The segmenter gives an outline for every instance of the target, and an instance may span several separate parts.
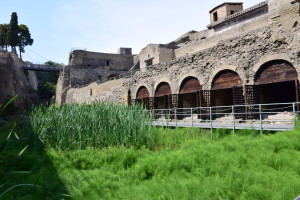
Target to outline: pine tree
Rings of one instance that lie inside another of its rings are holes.
[[[18,20],[17,13],[15,12],[13,12],[11,16],[10,25],[9,23],[8,39],[8,43],[11,47],[12,48],[12,52],[16,53],[15,48],[19,43],[19,39],[18,34],[19,33]]]
[[[32,45],[33,43],[33,39],[31,38],[31,34],[28,27],[26,25],[22,24],[20,25],[19,26],[19,43],[18,45],[20,53],[20,58],[22,58],[21,54],[25,52],[25,46]]]
[[[5,47],[7,51],[8,41],[8,36],[7,38],[9,28],[8,24],[0,24],[0,46]]]

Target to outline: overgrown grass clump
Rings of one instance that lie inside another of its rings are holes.
[[[227,199],[238,200],[282,200],[295,199],[300,193],[300,137],[299,129],[292,132],[285,132],[259,136],[252,134],[245,135],[241,134],[234,135],[230,134],[214,141],[208,138],[195,139],[183,142],[180,148],[167,149],[163,148],[158,151],[151,151],[147,149],[119,148],[114,148],[99,150],[88,150],[66,151],[61,152],[50,150],[48,154],[54,164],[73,199],[117,199],[140,200],[144,199],[173,200],[191,199],[200,200],[223,200]],[[172,137],[185,129],[174,130],[169,132]]]
[[[121,105],[98,103],[99,104],[82,105],[64,105],[59,107],[53,106],[48,107],[44,106],[35,107],[28,112],[24,125],[24,132],[30,135],[34,134],[39,137],[41,141],[53,147],[61,149],[79,149],[91,147],[96,148],[100,148],[112,146],[123,146],[128,147],[133,146],[138,147],[150,145],[153,129],[153,127],[146,125],[150,123],[150,117],[148,113],[139,106],[135,106],[129,107],[125,105]]]
[[[17,164],[15,171],[25,170],[34,172],[29,176],[19,176],[18,180],[22,179],[22,182],[35,183],[40,188],[30,191],[26,188],[20,188],[19,192],[7,194],[4,199],[17,199],[29,196],[23,199],[71,199],[75,200],[88,199],[151,199],[168,200],[197,199],[222,200],[229,199],[252,200],[280,200],[293,199],[300,194],[300,125],[293,131],[259,135],[258,131],[250,130],[236,131],[234,135],[231,130],[217,129],[212,135],[207,131],[196,128],[189,128],[167,129],[148,126],[151,118],[142,108],[137,106],[131,107],[108,104],[92,104],[90,105],[66,105],[59,107],[38,107],[31,110],[24,121],[20,135],[21,141],[28,143],[35,142],[29,146],[35,147],[38,143],[40,148],[28,149]],[[2,157],[9,157],[12,155],[5,152]],[[8,178],[7,183],[16,183]],[[40,141],[47,145],[45,149]]]

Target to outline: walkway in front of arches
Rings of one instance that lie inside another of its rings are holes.
[[[200,128],[207,129],[219,129],[223,128],[226,129],[239,130],[244,129],[259,130],[261,129],[267,131],[286,131],[294,129],[294,125],[292,124],[262,124],[262,128],[259,124],[236,123],[237,124],[231,123],[218,123],[214,122],[210,123],[185,122],[177,121],[179,122],[155,121],[151,123],[153,124],[151,125],[157,126],[185,128],[190,127]]]
[[[153,117],[152,125],[170,127],[195,127],[209,129],[223,128],[236,130],[241,129],[253,129],[263,131],[285,131],[294,129],[300,112],[300,105],[299,101],[294,103],[261,104],[245,105],[224,106],[210,107],[180,108],[166,109],[159,109],[149,110]]]

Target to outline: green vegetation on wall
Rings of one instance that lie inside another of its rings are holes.
[[[37,77],[38,81],[38,93],[42,101],[42,102],[46,102],[50,103],[53,98],[55,94],[57,81],[58,79],[59,74],[58,73],[50,72],[36,72]],[[61,66],[61,64],[56,63],[52,61],[48,61],[44,64],[48,65],[52,67]]]

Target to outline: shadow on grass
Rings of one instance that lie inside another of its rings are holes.
[[[4,172],[0,178],[0,200],[4,199],[7,200],[15,200],[19,199],[26,200],[56,200],[71,199],[71,198],[64,184],[60,179],[57,170],[54,166],[52,161],[49,157],[41,141],[33,134],[22,132],[22,127],[19,126],[14,128],[14,132],[4,149],[2,151],[0,157],[0,173]],[[0,142],[2,143],[6,138],[13,127],[14,126],[10,125],[6,128],[0,127]],[[25,146],[29,146],[19,158],[16,157]],[[8,191],[11,187],[12,189]]]

